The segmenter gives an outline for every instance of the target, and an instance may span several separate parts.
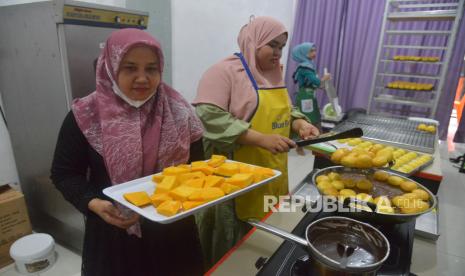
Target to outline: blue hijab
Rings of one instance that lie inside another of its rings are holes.
[[[308,54],[311,49],[316,49],[316,47],[314,43],[310,42],[305,42],[295,46],[292,50],[292,59],[300,64],[298,66],[309,68],[316,71],[316,67],[313,61],[309,57],[308,59]]]

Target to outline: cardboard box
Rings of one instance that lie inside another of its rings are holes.
[[[9,185],[0,186],[0,268],[1,268],[13,262],[9,254],[9,250],[14,241],[15,241],[21,237],[32,233],[31,225],[30,222],[24,197],[22,193],[12,189]]]

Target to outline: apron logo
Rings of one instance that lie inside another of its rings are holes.
[[[288,127],[290,123],[289,120],[285,120],[284,122],[272,122],[272,129],[278,129]]]

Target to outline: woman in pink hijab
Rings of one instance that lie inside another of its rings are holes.
[[[210,67],[201,78],[198,88],[198,93],[194,103],[196,111],[204,126],[204,144],[207,156],[213,153],[221,153],[235,160],[280,170],[283,175],[274,181],[237,198],[235,202],[231,202],[211,208],[196,216],[200,231],[201,240],[207,265],[211,265],[224,255],[251,227],[242,221],[249,219],[261,219],[265,216],[264,205],[264,196],[280,196],[288,193],[287,161],[287,152],[296,146],[295,142],[289,138],[292,132],[304,139],[319,135],[318,130],[306,120],[304,115],[292,107],[284,83],[280,61],[282,50],[286,43],[288,35],[284,25],[271,17],[257,17],[241,28],[238,38],[240,52],[229,57]]]
[[[193,216],[172,224],[163,225],[144,220],[127,209],[114,203],[101,192],[104,188],[158,172],[164,167],[203,159],[202,140],[203,127],[191,107],[180,94],[161,80],[163,69],[163,55],[159,42],[147,33],[136,29],[122,29],[112,33],[98,59],[96,71],[96,91],[83,98],[74,100],[71,110],[64,121],[59,135],[52,167],[51,179],[67,200],[83,213],[86,225],[82,258],[82,275],[203,275],[202,259],[197,230]]]

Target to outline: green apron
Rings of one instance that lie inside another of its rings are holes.
[[[303,87],[299,89],[296,98],[296,103],[299,110],[301,112],[310,120],[312,124],[319,124],[321,121],[321,116],[317,100],[315,96],[314,90],[310,88]]]

